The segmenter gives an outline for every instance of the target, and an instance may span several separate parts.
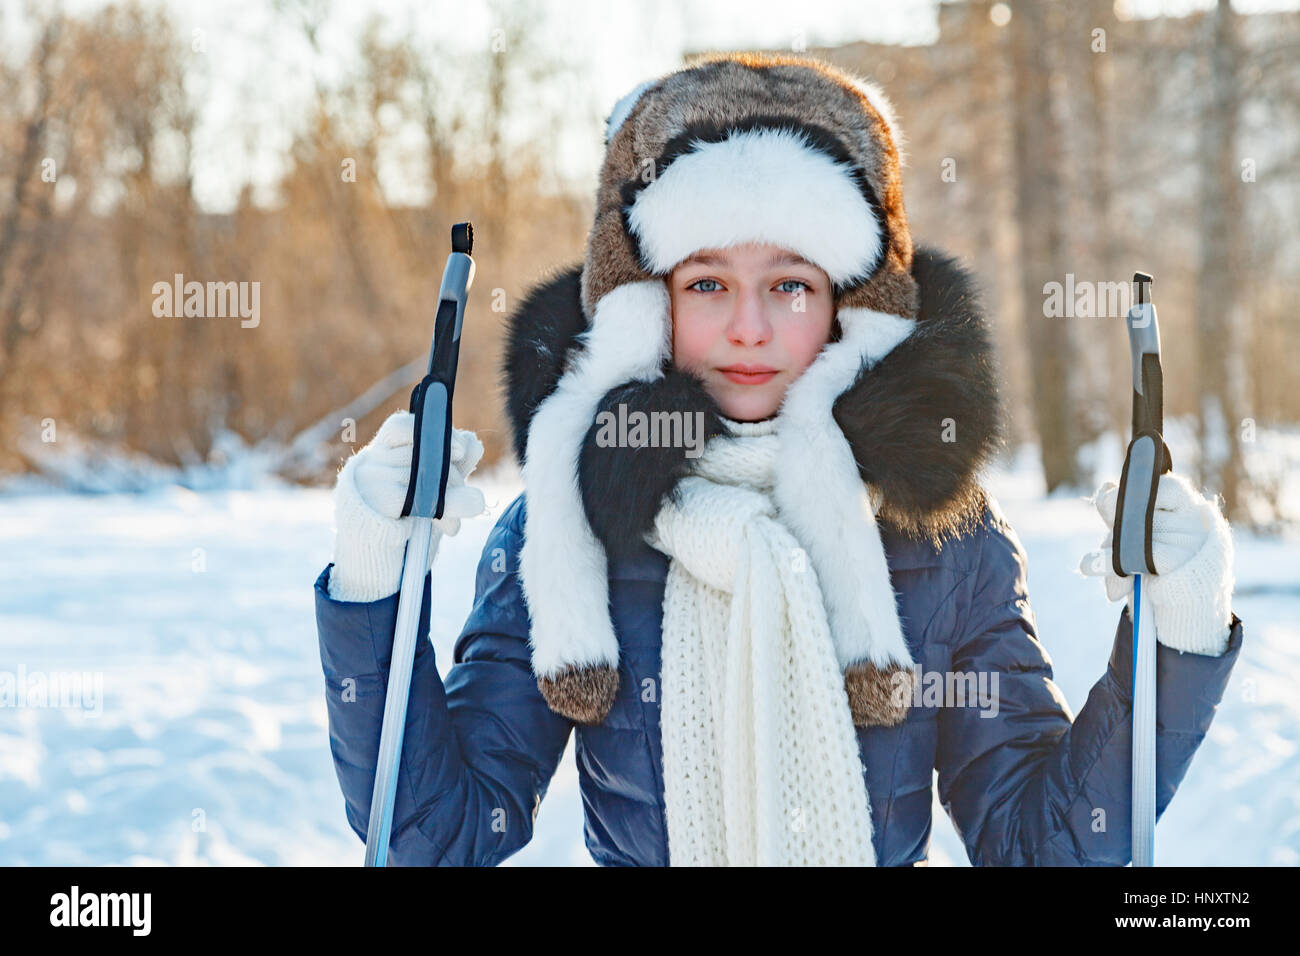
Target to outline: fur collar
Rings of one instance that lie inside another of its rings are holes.
[[[956,259],[935,248],[917,244],[911,269],[920,294],[916,330],[837,398],[832,414],[847,438],[863,481],[880,492],[879,522],[908,536],[940,547],[944,538],[964,533],[977,522],[986,504],[977,473],[1003,443],[1003,428],[991,334],[975,279]],[[555,388],[588,322],[581,305],[581,262],[553,272],[533,286],[509,318],[502,374],[515,454],[522,463],[528,453],[545,454],[545,449],[527,449],[528,429],[536,408]],[[642,540],[660,506],[691,466],[680,448],[599,446],[594,421],[581,450],[578,473],[587,520],[611,558],[630,555],[648,547]],[[636,381],[612,389],[601,399],[600,410],[660,411],[703,412],[706,439],[724,431],[719,410],[697,377],[666,364],[663,377],[651,382]]]

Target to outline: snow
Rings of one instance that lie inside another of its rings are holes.
[[[84,696],[57,707],[32,702],[0,709],[0,865],[360,865],[364,845],[347,825],[330,755],[311,585],[329,559],[332,535],[330,491],[276,486],[194,492],[171,484],[138,494],[77,495],[12,486],[0,501],[0,674],[98,675],[102,696],[87,682]],[[1258,538],[1236,531],[1237,612],[1246,624],[1245,644],[1217,717],[1156,833],[1156,860],[1162,865],[1300,865],[1300,558],[1296,540]],[[1059,686],[1076,715],[1107,662],[1120,605],[1107,603],[1101,581],[1078,575],[1079,556],[1099,545],[1105,529],[1087,499],[1070,493],[1045,497],[1031,449],[989,476],[989,483],[1029,554],[1031,599]],[[516,467],[472,478],[485,492],[492,516],[465,522],[458,537],[443,540],[437,562],[432,631],[440,671],[449,671],[452,645],[470,609],[476,560],[494,520],[521,490]],[[506,865],[593,865],[582,841],[582,808],[571,744],[540,808],[535,839]],[[964,851],[936,798],[930,865],[968,865]],[[1116,449],[1100,449],[1102,474],[1115,463]]]

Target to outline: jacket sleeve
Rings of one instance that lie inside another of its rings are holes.
[[[535,817],[566,746],[573,723],[548,709],[531,670],[527,613],[517,573],[521,532],[517,524],[518,499],[490,532],[477,569],[474,605],[453,652],[453,665],[444,684],[436,665],[434,648],[428,639],[431,575],[426,575],[412,678],[390,842],[389,865],[497,865],[530,841]],[[320,650],[325,679],[331,751],[350,826],[365,841],[368,824],[399,596],[368,603],[336,602],[328,594],[329,565],[315,582],[315,599]]]
[[[978,561],[973,573],[969,611],[954,641],[952,671],[988,674],[989,687],[997,675],[997,716],[981,715],[982,707],[940,707],[937,762],[939,797],[964,843],[972,865],[1127,865],[1131,858],[1131,706],[1132,626],[1126,608],[1122,611],[1106,673],[1094,685],[1076,720],[1053,678],[1051,658],[1039,642],[1027,588],[1027,558],[1018,539],[995,505],[986,515]],[[1228,647],[1220,658],[1181,652],[1158,643],[1156,652],[1157,710],[1156,774],[1157,820],[1170,802],[1212,720],[1241,647],[1242,625],[1234,614]]]

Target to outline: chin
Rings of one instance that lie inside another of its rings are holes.
[[[761,421],[775,416],[779,410],[779,402],[769,395],[746,397],[737,397],[733,395],[725,397],[718,402],[723,414],[732,420],[746,422]]]

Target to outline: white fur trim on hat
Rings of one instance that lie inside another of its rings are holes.
[[[822,268],[833,282],[841,283],[869,272],[880,256],[885,240],[884,230],[853,177],[851,169],[808,143],[806,134],[796,129],[762,128],[734,133],[720,142],[695,142],[693,150],[673,160],[658,178],[639,191],[628,214],[628,224],[636,236],[650,272],[664,276],[691,253],[703,248],[720,248],[743,242],[769,242],[794,251]]]

